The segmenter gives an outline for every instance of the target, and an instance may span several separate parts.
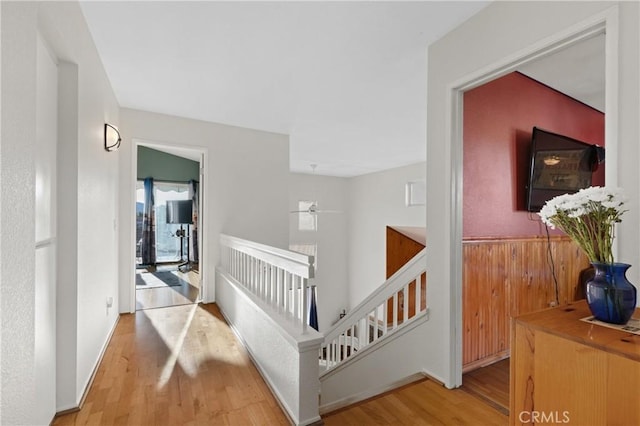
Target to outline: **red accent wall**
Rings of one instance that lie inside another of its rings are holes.
[[[519,237],[545,234],[544,226],[539,222],[537,214],[526,212],[525,206],[531,136],[533,126],[593,144],[604,146],[604,114],[519,73],[515,72],[464,93],[464,103],[463,218],[463,235],[466,239],[484,237]],[[593,185],[604,185],[604,168],[601,164],[594,176]]]

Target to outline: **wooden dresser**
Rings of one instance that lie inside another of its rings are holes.
[[[591,315],[585,300],[570,304],[513,318],[511,328],[512,338],[510,392],[510,425],[533,424],[608,425],[640,425],[640,336],[579,320]],[[636,309],[635,318],[640,318],[640,309]]]

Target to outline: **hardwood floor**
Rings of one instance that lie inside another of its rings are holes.
[[[193,304],[140,311],[133,315],[122,315],[82,410],[56,418],[53,425],[110,425],[114,424],[149,425],[222,424],[241,425],[258,424],[287,425],[288,421],[241,344],[237,340],[214,304],[200,305]]]
[[[193,269],[187,272],[177,271],[177,275],[184,281],[181,285],[168,287],[136,289],[136,310],[150,309],[164,307],[188,304],[191,304],[197,301],[200,295],[200,276],[198,272]],[[163,268],[158,268],[158,271],[165,271],[176,270],[176,265]]]
[[[215,304],[191,304],[164,308],[142,310],[134,314],[122,315],[81,411],[59,416],[53,421],[54,425],[198,425],[288,425],[288,420],[247,354],[225,321]],[[507,423],[508,417],[462,389],[450,390],[431,380],[424,380],[364,402],[324,416],[325,425],[370,425],[465,424],[502,425]]]
[[[485,367],[474,370],[463,375],[463,384],[462,389],[479,397],[505,414],[509,415],[509,384],[510,370],[509,372],[510,360],[508,358]]]
[[[362,425],[506,425],[509,418],[479,399],[461,389],[448,390],[440,384],[426,378],[425,380],[411,384],[384,395],[327,415],[322,417],[326,426]]]

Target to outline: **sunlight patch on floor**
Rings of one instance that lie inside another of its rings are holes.
[[[202,324],[202,319],[197,320],[195,315],[206,315],[207,311],[197,304],[181,307],[189,312],[182,311],[186,318],[180,328],[167,326],[168,322],[165,309],[153,309],[139,312],[145,314],[158,335],[162,340],[169,352],[158,379],[157,390],[162,389],[168,384],[177,366],[187,375],[192,378],[197,376],[200,365],[211,360],[211,352],[204,358],[198,356],[198,352],[190,350],[189,346],[194,346],[192,330],[191,341],[188,340],[189,330],[193,323],[200,324],[198,334],[205,333],[202,338],[206,339],[206,335],[210,333],[217,333],[217,324],[223,322],[219,319],[214,317],[213,322],[216,326],[212,327],[206,321]],[[244,361],[238,358],[237,348],[225,346],[215,349],[214,359],[223,363],[244,366]]]
[[[150,316],[150,320],[165,343],[171,352],[162,370],[157,387],[160,390],[167,384],[173,373],[176,363],[179,363],[183,371],[191,377],[195,377],[197,373],[197,368],[194,368],[193,363],[183,362],[180,361],[180,357],[186,336],[190,327],[199,305],[195,304],[191,307],[187,318],[177,338],[172,338],[171,335],[167,335],[166,330],[158,323],[161,319]]]

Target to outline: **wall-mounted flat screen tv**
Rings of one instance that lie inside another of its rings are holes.
[[[168,200],[166,206],[167,207],[166,216],[167,223],[172,224],[192,224],[192,206],[193,204],[191,200]]]
[[[558,195],[577,192],[581,189],[591,186],[594,166],[598,163],[597,147],[581,141],[534,127],[532,136],[529,177],[527,187],[526,207],[529,212],[538,212],[543,207],[546,201]]]

